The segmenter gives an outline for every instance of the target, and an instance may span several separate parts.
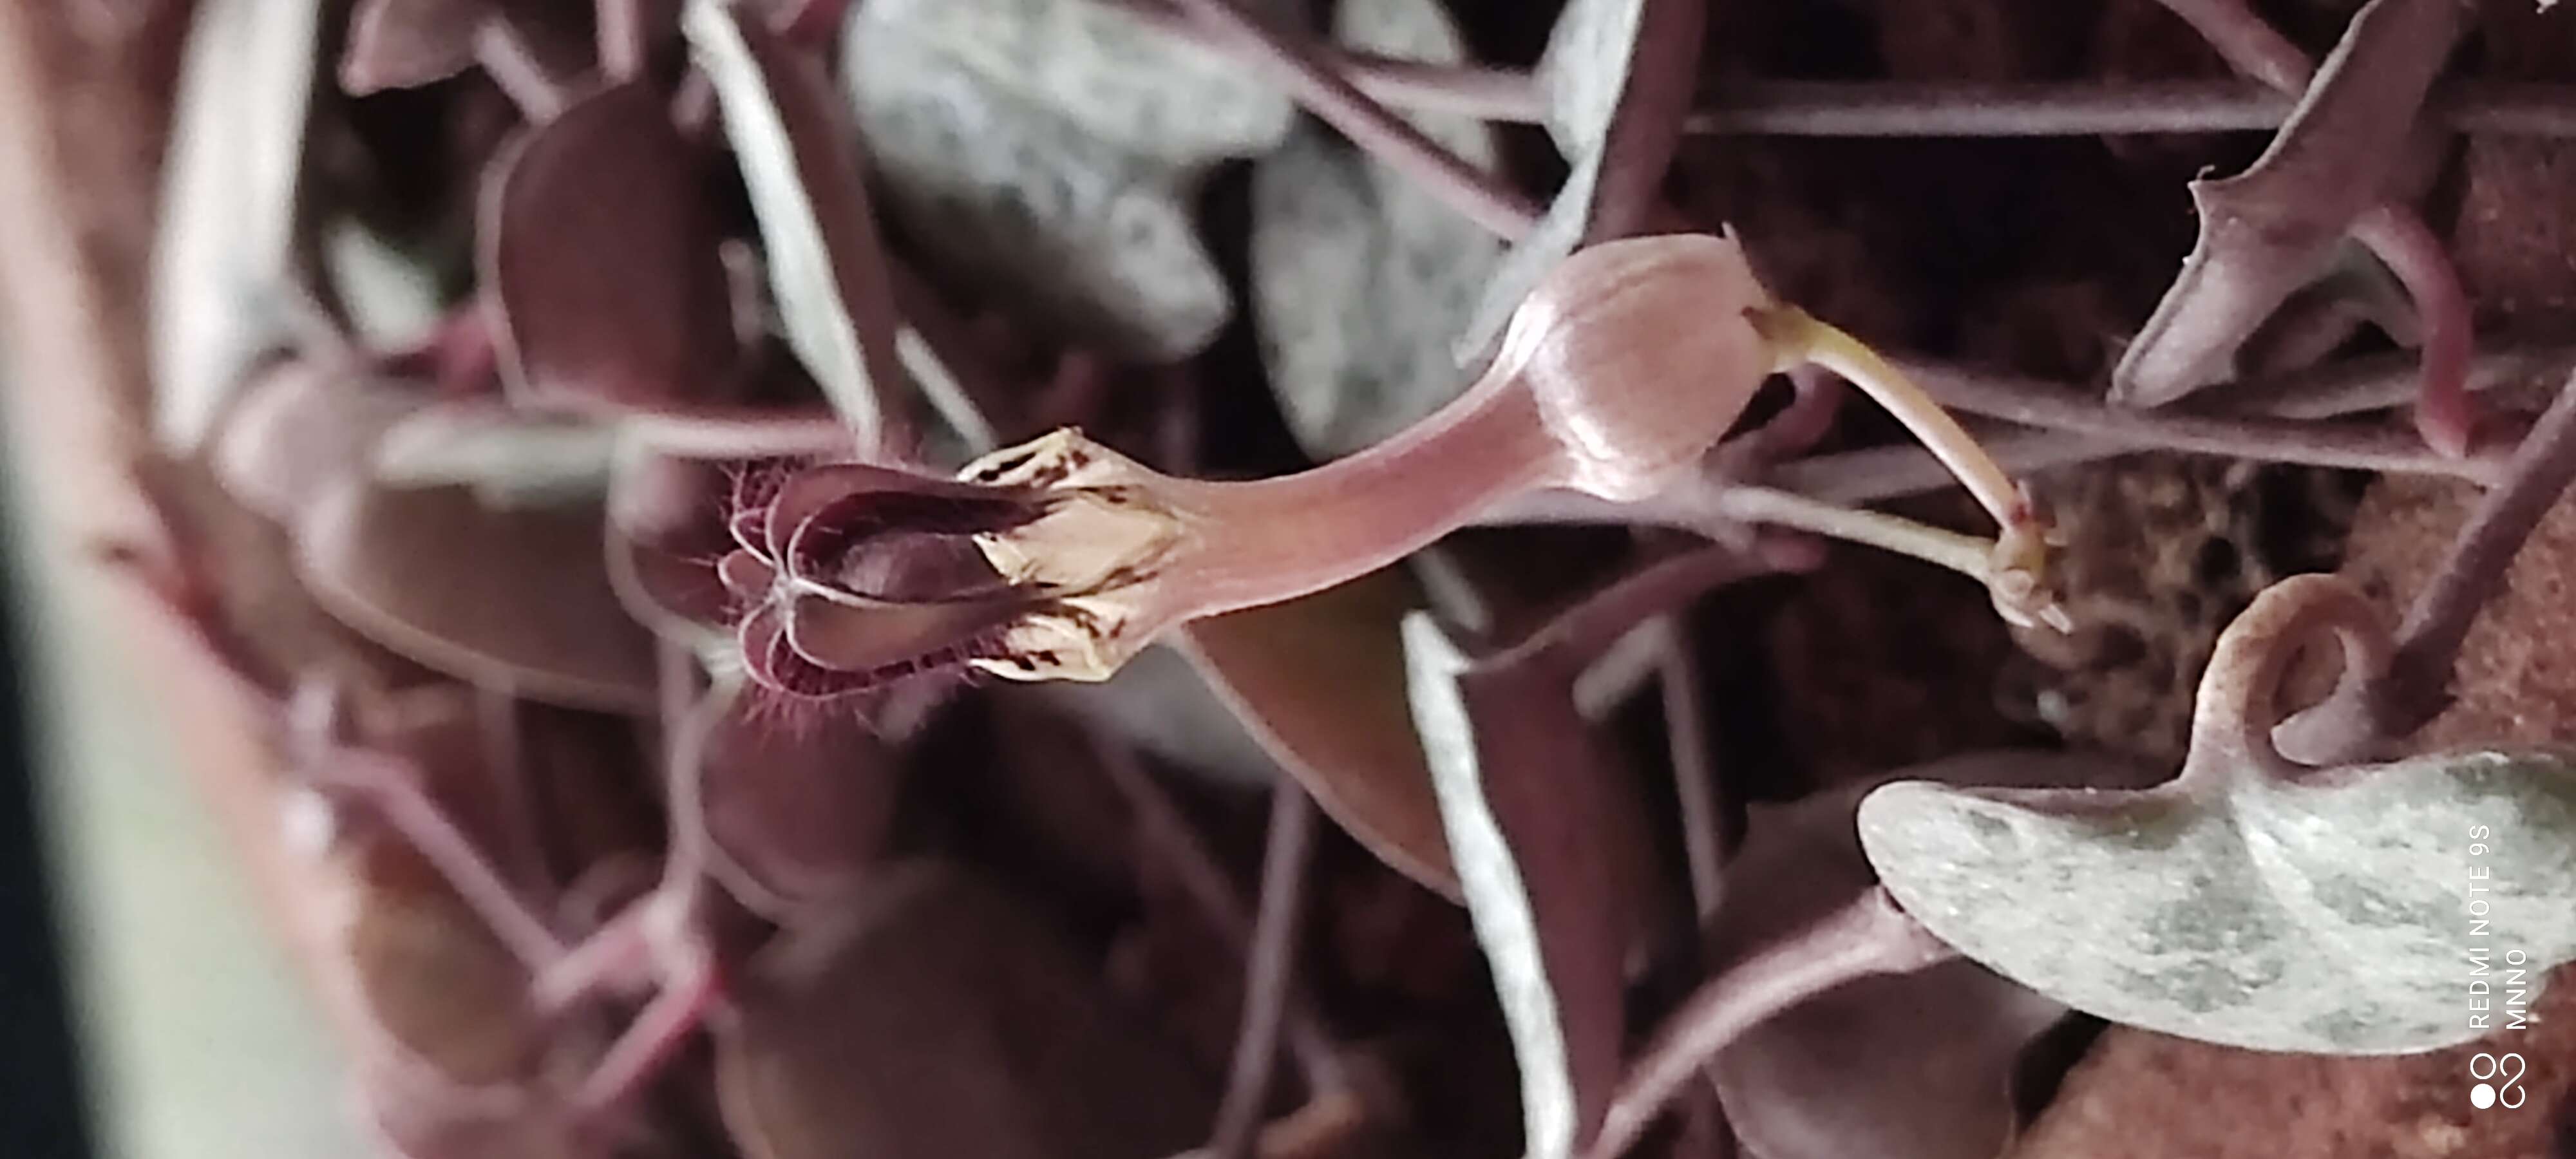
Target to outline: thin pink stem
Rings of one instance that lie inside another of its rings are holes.
[[[2289,89],[2230,80],[2030,82],[1749,80],[1722,84],[1685,123],[1692,134],[1897,137],[2077,136],[2268,131],[2283,125],[2305,83]],[[1454,114],[1507,123],[1539,123],[1548,113],[1544,94],[1529,71],[1481,65],[1446,65],[1344,50],[1331,55],[1343,75],[1362,91],[1388,105],[1409,111]],[[2432,122],[2463,133],[2556,138],[2576,135],[2576,107],[2564,85],[2467,80],[2444,85],[2424,111]]]
[[[1315,805],[1294,779],[1282,776],[1274,787],[1259,906],[1251,937],[1241,1024],[1227,1085],[1207,1150],[1212,1159],[1241,1159],[1248,1155],[1265,1115],[1293,980],[1305,882],[1314,839]]]
[[[1901,911],[1882,888],[1874,889],[1802,930],[1721,971],[1700,987],[1662,1027],[1615,1092],[1599,1134],[1581,1153],[1587,1159],[1615,1159],[1633,1146],[1664,1108],[1693,1083],[1717,1053],[1759,1022],[1842,984],[1867,976],[1913,972],[1956,957],[1956,952]]]
[[[553,75],[524,38],[505,18],[486,19],[475,36],[476,58],[492,81],[520,108],[523,117],[533,124],[551,120],[569,101],[569,91],[561,79]]]
[[[619,911],[592,933],[537,973],[532,989],[534,1002],[541,1011],[558,1011],[602,991],[624,989],[649,977],[653,963],[650,898]]]
[[[640,0],[596,0],[594,7],[596,49],[601,72],[612,83],[629,81],[642,74],[646,64],[647,32]]]
[[[631,1099],[677,1057],[722,993],[721,975],[711,958],[700,953],[677,967],[667,983],[610,1046],[576,1092],[573,1106],[585,1119],[599,1120]]]
[[[2026,425],[2102,438],[2137,449],[2162,449],[2378,471],[2450,474],[2483,481],[2493,479],[2503,460],[2493,456],[2427,461],[2416,440],[2387,431],[2256,418],[2208,416],[2108,406],[2096,399],[2074,395],[2046,382],[1994,374],[1962,366],[1909,358],[1899,362],[1929,394],[1946,406]]]
[[[455,893],[522,965],[534,973],[552,968],[567,957],[567,946],[418,782],[418,769],[384,753],[341,747],[307,771],[307,779],[318,788],[341,791],[363,799],[434,868]]]
[[[2473,319],[2468,295],[2442,245],[2414,210],[2394,203],[2383,203],[2364,212],[2352,225],[2352,235],[2378,256],[2403,283],[2417,310],[2423,333],[2419,392],[2414,417],[2417,430],[2428,444],[2448,455],[2463,456],[2470,450],[2477,416],[2467,383],[2473,345]]]
[[[1226,0],[1171,0],[1172,5],[1211,31],[1249,65],[1265,73],[1313,113],[1392,166],[1414,178],[1479,225],[1506,239],[1517,239],[1533,228],[1542,212],[1535,203],[1474,167],[1369,96],[1342,74],[1328,54],[1318,50],[1303,35],[1276,28]]]
[[[1670,628],[1661,647],[1659,688],[1694,912],[1703,924],[1712,917],[1722,896],[1724,851],[1713,745],[1703,695],[1700,664],[1694,650],[1681,638],[1682,616],[1667,617]]]
[[[2240,0],[2160,0],[2166,8],[2189,24],[2235,71],[2277,91],[2290,94],[2304,92],[2314,75],[2314,64],[2303,51]]]
[[[846,423],[830,408],[800,408],[699,406],[681,407],[664,405],[646,409],[620,410],[617,417],[625,430],[654,450],[680,457],[707,459],[753,459],[777,457],[846,456],[855,451],[852,433]]]

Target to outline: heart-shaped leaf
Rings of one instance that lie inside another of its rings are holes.
[[[1408,181],[1314,126],[1305,126],[1257,166],[1254,180],[1253,297],[1272,383],[1299,441],[1316,456],[1336,457],[1373,445],[1430,413],[1468,384],[1447,353],[1495,268],[1502,248],[1490,235]],[[1345,0],[1337,22],[1340,39],[1353,49],[1442,63],[1460,61],[1464,51],[1453,25],[1431,0]],[[1414,124],[1472,163],[1491,168],[1496,156],[1489,129],[1471,117],[1416,115]]]
[[[2018,1127],[2011,1086],[2015,1068],[2030,1039],[2063,1017],[2067,1008],[1970,962],[1954,961],[1913,973],[1865,976],[1757,1024],[1719,1054],[1710,1069],[1731,1127],[1763,1159],[1831,1159],[1858,1154],[1897,1159],[1986,1159],[2001,1152]],[[2052,753],[1996,752],[1954,758],[1776,806],[1752,805],[1744,847],[1726,868],[1733,887],[1711,921],[1710,961],[1732,961],[1851,902],[1876,884],[1854,828],[1854,813],[1867,791],[1897,776],[1962,786],[2139,786],[2145,778],[2107,759]]]
[[[974,1156],[980,1159],[1119,1159],[1171,1153],[1194,1142],[1213,1106],[1208,1084],[1167,1044],[1128,1019],[1060,941],[1004,895],[944,867],[915,865],[891,871],[836,923],[799,930],[756,960],[739,1000],[740,1022],[718,1040],[717,1084],[726,1123],[745,1153],[758,1159],[822,1159],[849,1155]]]
[[[1580,246],[1636,233],[1645,223],[1657,189],[1679,143],[1694,84],[1705,6],[1692,0],[1573,0],[1560,15],[1539,68],[1539,80],[1547,95],[1549,132],[1569,162],[1569,173],[1539,224],[1515,245],[1496,270],[1453,353],[1462,364],[1483,355],[1525,297],[1549,271]]]
[[[1157,30],[1115,4],[1064,3],[1059,0],[870,0],[852,31],[852,52],[874,58],[899,43],[960,65],[994,92],[1033,107],[1052,110],[1084,135],[1175,167],[1199,166],[1219,157],[1253,154],[1278,142],[1293,118],[1291,101],[1224,56]]]
[[[311,508],[295,528],[300,572],[319,603],[359,632],[431,668],[479,684],[568,705],[618,711],[649,711],[656,702],[652,636],[622,611],[608,582],[603,556],[603,517],[599,504],[488,508],[466,487],[398,488],[361,478],[347,481]]]
[[[683,25],[700,65],[714,82],[731,142],[758,220],[770,283],[788,342],[864,446],[876,446],[885,438],[886,406],[907,381],[896,359],[897,314],[863,176],[857,136],[817,56],[790,47],[742,9],[718,0],[691,0]]]
[[[1405,656],[1397,625],[1416,600],[1399,573],[1381,572],[1301,599],[1189,622],[1174,634],[1201,674],[1275,760],[1301,782],[1327,813],[1386,863],[1437,892],[1459,896],[1427,764],[1405,702]]]
[[[165,445],[182,452],[193,450],[209,433],[252,362],[283,335],[301,201],[297,194],[323,5],[315,0],[214,0],[196,7],[178,88],[151,285],[155,433]]]
[[[1022,0],[887,0],[866,5],[848,27],[847,82],[889,206],[915,243],[959,277],[1017,296],[1023,307],[1124,355],[1150,361],[1178,360],[1203,346],[1227,318],[1231,302],[1190,221],[1185,196],[1199,169],[1220,157],[1257,152],[1275,144],[1291,121],[1287,99],[1199,49],[1162,36],[1113,6]]]
[[[2201,687],[2191,755],[2180,778],[2145,792],[1962,790],[1911,781],[1882,787],[1863,803],[1858,820],[1871,863],[1910,914],[1966,955],[2069,1005],[2116,1021],[2211,1042],[2260,1049],[2346,1054],[2404,1053],[2475,1038],[2469,983],[2478,967],[2529,969],[2532,979],[2576,953],[2576,767],[2547,754],[2467,753],[2313,772],[2291,764],[2269,746],[2281,678],[2309,626],[2322,622],[2345,632],[2347,667],[2368,662],[2386,642],[2375,612],[2347,582],[2302,575],[2273,586],[2227,630]]]
[[[1570,673],[1554,684],[1536,666],[1472,663],[1425,612],[1403,621],[1411,706],[1429,762],[1441,815],[1468,908],[1491,970],[1519,1066],[1527,1153],[1535,1159],[1559,1159],[1586,1145],[1598,1130],[1619,1076],[1624,1033],[1622,968],[1631,926],[1610,846],[1620,838],[1608,799],[1614,783],[1571,702]]]
[[[513,399],[537,407],[610,411],[720,396],[729,384],[735,348],[717,221],[698,180],[699,157],[674,129],[662,98],[651,84],[636,82],[607,87],[569,104],[557,117],[531,130],[496,162],[482,200],[480,269],[491,326]]]
[[[856,713],[833,713],[796,726],[765,716],[759,702],[737,689],[719,688],[695,715],[681,757],[694,761],[699,813],[713,856],[712,870],[732,893],[759,912],[781,920],[853,897],[882,851],[897,796],[900,767]]]

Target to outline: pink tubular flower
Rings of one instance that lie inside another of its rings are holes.
[[[948,480],[853,463],[816,466],[789,474],[765,500],[737,505],[733,551],[719,565],[726,590],[750,609],[738,627],[745,666],[755,681],[795,696],[841,696],[922,672],[968,667],[1010,679],[1103,681],[1164,630],[1191,619],[1300,597],[1388,565],[1508,500],[1555,487],[1626,503],[1690,477],[1773,369],[1812,358],[1859,380],[1941,451],[2007,528],[1989,563],[1975,566],[2009,615],[2034,602],[2039,541],[2014,486],[1945,414],[1846,336],[1769,301],[1728,237],[1672,236],[1606,243],[1569,258],[1523,303],[1488,370],[1450,405],[1374,448],[1310,470],[1270,479],[1224,482],[1167,477],[1067,429],[989,455]]]

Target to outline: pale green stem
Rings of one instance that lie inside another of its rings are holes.
[[[1840,506],[1792,492],[1764,487],[1742,486],[1728,489],[1716,497],[1717,512],[1733,520],[1792,528],[1875,547],[1947,568],[1986,584],[1992,580],[1991,541],[1935,527],[1886,513]]]
[[[1775,351],[1779,369],[1811,363],[1851,381],[1904,424],[1962,483],[2003,528],[2011,529],[2028,522],[2029,514],[2016,485],[1957,421],[1916,384],[1864,343],[1796,308],[1781,306],[1751,317]]]

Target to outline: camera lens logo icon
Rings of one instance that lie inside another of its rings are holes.
[[[2468,1094],[2474,1109],[2484,1110],[2499,1106],[2509,1109],[2523,1107],[2527,1095],[2518,1085],[2526,1072],[2528,1064],[2519,1053],[2507,1053],[2499,1056],[2481,1052],[2472,1057],[2469,1064],[2470,1077],[2477,1081]]]

